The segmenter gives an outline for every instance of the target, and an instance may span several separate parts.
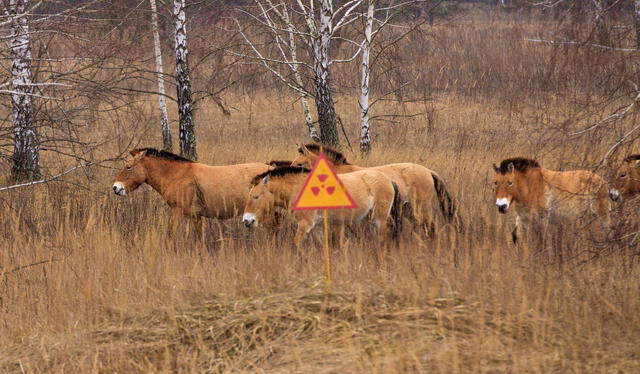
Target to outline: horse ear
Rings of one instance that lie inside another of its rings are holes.
[[[266,185],[268,182],[270,178],[270,175],[268,175],[265,177],[264,178],[262,182],[262,185]]]
[[[494,162],[492,165],[495,172],[498,173],[500,169]]]
[[[140,151],[136,149],[129,149],[129,151],[128,151],[132,157],[133,156],[134,156]]]
[[[514,165],[513,163],[509,163],[508,166],[508,170],[511,174],[514,170]]]
[[[146,155],[147,151],[146,149],[138,153],[138,156],[137,154],[136,158],[141,159]]]
[[[307,155],[308,151],[308,150],[304,144],[299,144],[298,147],[298,152],[303,155]]]

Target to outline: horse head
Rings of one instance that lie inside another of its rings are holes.
[[[118,175],[112,187],[115,194],[122,196],[133,191],[146,181],[147,177],[146,169],[145,168],[141,161],[145,156],[147,152],[146,150],[132,149],[130,152],[132,159],[128,161]]]
[[[271,176],[267,175],[254,185],[250,191],[246,202],[242,219],[246,227],[257,227],[260,223],[264,223],[272,219],[275,214],[275,197],[268,184],[270,177]]]
[[[640,192],[640,154],[628,156],[617,171],[612,183],[612,187],[609,191],[609,195],[612,200],[616,201],[621,197],[627,197],[632,196]]]
[[[513,164],[509,163],[507,167],[506,174],[502,172],[501,168],[493,164],[494,171],[496,172],[494,182],[496,193],[496,205],[500,213],[506,213],[512,202],[514,197],[514,181],[516,177]]]
[[[291,162],[291,166],[310,168],[313,166],[318,156],[310,150],[304,145],[298,145],[298,154],[296,158]]]
[[[531,186],[541,182],[541,179],[536,177],[533,173],[540,170],[540,166],[538,162],[532,159],[521,157],[517,157],[503,160],[499,166],[493,165],[495,173],[496,205],[500,213],[506,213],[513,202],[526,205],[529,204],[535,196],[530,196],[532,192],[537,190]]]

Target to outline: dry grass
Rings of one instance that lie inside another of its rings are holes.
[[[461,234],[442,226],[434,238],[406,228],[399,245],[384,251],[365,240],[348,239],[344,246],[333,248],[334,287],[327,289],[324,280],[324,261],[320,247],[297,254],[292,248],[291,228],[277,239],[263,230],[246,231],[239,221],[207,221],[205,238],[199,242],[190,231],[171,239],[167,235],[167,209],[161,198],[146,186],[124,199],[111,194],[110,185],[122,163],[91,169],[66,181],[1,194],[0,289],[0,371],[5,372],[343,372],[542,373],[546,372],[640,372],[640,275],[634,241],[598,243],[570,230],[540,246],[513,246],[508,239],[514,215],[499,216],[493,205],[491,163],[512,155],[536,156],[544,165],[555,168],[593,167],[613,140],[633,126],[635,113],[612,130],[589,137],[570,138],[549,125],[566,122],[575,127],[589,119],[574,96],[558,94],[567,87],[554,83],[547,93],[534,92],[505,99],[521,86],[520,77],[539,83],[528,68],[545,59],[527,61],[533,51],[513,41],[490,40],[486,48],[495,62],[466,54],[460,41],[490,29],[481,21],[451,37],[450,52],[425,53],[449,68],[429,77],[453,81],[431,82],[431,101],[411,104],[384,103],[375,109],[377,113],[395,114],[426,113],[397,123],[375,122],[374,152],[366,159],[347,150],[349,160],[368,165],[405,161],[427,165],[442,174],[458,201],[467,228]],[[237,110],[228,118],[204,101],[198,112],[198,150],[202,163],[223,164],[294,157],[295,143],[306,139],[297,102],[279,90],[257,89],[227,94],[225,98]],[[96,159],[112,157],[125,149],[130,133],[144,146],[159,144],[154,98],[150,98],[129,128],[116,118],[105,118],[90,136],[106,143],[92,151]],[[357,133],[357,103],[351,95],[337,97],[338,107],[352,141]],[[632,203],[620,207],[621,232],[639,221]],[[602,105],[592,117],[604,116],[608,108]],[[502,66],[488,74],[483,65]],[[60,161],[48,154],[44,162]]]
[[[146,187],[123,199],[108,193],[115,170],[93,170],[95,183],[58,183],[13,193],[5,202],[3,234],[0,250],[2,267],[0,365],[5,372],[199,372],[203,371],[346,372],[632,372],[640,369],[640,354],[635,343],[640,336],[640,276],[635,258],[624,252],[589,261],[594,244],[582,237],[571,235],[544,248],[516,248],[507,240],[513,217],[499,217],[492,205],[489,164],[513,153],[535,155],[534,147],[527,149],[525,128],[510,145],[494,137],[504,123],[515,119],[487,100],[461,102],[445,97],[433,104],[439,109],[434,129],[417,120],[407,124],[405,135],[380,127],[376,152],[364,162],[416,161],[442,172],[459,200],[469,229],[459,235],[443,227],[434,239],[405,229],[400,246],[386,254],[374,245],[349,239],[343,248],[333,248],[335,284],[331,290],[325,289],[322,252],[318,247],[297,255],[291,247],[291,231],[277,241],[264,231],[246,232],[238,220],[225,222],[208,221],[206,238],[200,243],[189,233],[171,240],[166,236],[167,210],[158,194]],[[303,140],[303,128],[289,141],[280,141],[295,123],[285,115],[287,108],[265,98],[246,105],[253,109],[228,118],[203,110],[200,115],[216,119],[216,128],[200,130],[200,155],[205,162],[225,163],[293,157],[295,140]],[[557,165],[558,160],[546,155],[541,161]],[[555,251],[567,251],[562,264]],[[252,152],[237,153],[238,146]]]

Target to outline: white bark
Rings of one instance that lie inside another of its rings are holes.
[[[310,136],[316,140],[318,139],[311,117],[311,112],[307,99],[313,96],[315,100],[320,130],[320,141],[330,145],[338,145],[339,141],[334,104],[332,97],[330,77],[330,64],[337,62],[348,62],[355,59],[359,51],[345,59],[332,59],[330,55],[330,44],[335,35],[336,31],[356,21],[361,15],[354,13],[363,0],[347,0],[334,8],[333,0],[291,0],[296,9],[288,10],[289,4],[284,0],[254,0],[258,11],[250,14],[244,7],[241,11],[258,25],[272,33],[275,49],[263,48],[249,39],[240,26],[240,21],[236,19],[240,34],[251,50],[250,54],[235,53],[260,64],[300,95],[301,103]],[[312,70],[314,86],[313,94],[304,88],[300,68],[307,68]],[[302,45],[307,47],[312,60],[309,64],[299,61],[297,54],[296,39],[302,40]],[[289,13],[305,20],[297,25],[295,20],[290,18]],[[293,73],[288,75],[281,72],[282,65]],[[359,50],[359,43],[351,42],[352,46]],[[273,57],[274,51],[281,56]]]
[[[163,143],[163,150],[172,151],[172,140],[169,125],[168,115],[165,97],[164,77],[161,47],[159,33],[158,18],[156,0],[149,0],[151,8],[152,29],[154,42],[154,47],[158,92],[158,96],[160,115],[160,120]]]
[[[12,158],[12,178],[16,180],[29,179],[36,179],[40,178],[39,159],[39,140],[35,121],[33,99],[34,99],[31,66],[31,49],[27,11],[29,0],[9,0],[8,4],[4,1],[5,13],[10,19],[10,28],[11,32],[9,46],[11,51],[12,97],[12,111],[14,142],[14,152]]]
[[[321,142],[331,146],[339,146],[339,141],[335,109],[332,97],[329,70],[330,59],[329,55],[331,38],[333,33],[333,28],[332,19],[334,15],[332,0],[321,0],[321,4],[319,18],[319,24],[317,28],[317,33],[313,38],[313,66],[314,74],[316,106],[318,114],[318,120],[321,132]]]
[[[175,38],[176,68],[177,94],[178,104],[179,122],[180,154],[188,158],[195,160],[197,157],[196,148],[195,125],[193,117],[193,106],[191,94],[191,89],[190,74],[188,66],[188,54],[186,28],[185,0],[174,0]]]
[[[297,47],[295,39],[295,29],[292,23],[287,10],[284,6],[282,13],[282,17],[287,27],[288,35],[288,47],[291,58],[290,59],[291,63],[287,65],[293,73],[295,81],[298,87],[302,87],[304,86],[302,78],[299,70],[297,52]],[[321,140],[314,126],[308,99],[309,96],[304,90],[299,91],[299,93],[303,114],[308,130],[310,138],[317,142]]]
[[[369,99],[370,89],[369,85],[370,71],[370,57],[372,38],[374,11],[375,13],[375,0],[369,0],[368,3],[365,28],[364,33],[364,39],[362,47],[361,85],[361,90],[359,103],[361,115],[360,148],[363,153],[368,153],[371,149],[371,142],[369,118]]]

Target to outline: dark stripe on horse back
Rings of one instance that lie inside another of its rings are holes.
[[[154,148],[138,148],[133,151],[140,152],[146,151],[145,155],[168,160],[173,161],[193,163],[194,161],[189,159],[172,153],[167,151],[162,150],[158,150]]]
[[[296,174],[302,174],[311,172],[309,169],[303,167],[291,166],[283,166],[260,174],[255,176],[252,180],[252,185],[256,185],[258,183],[264,178],[268,176],[271,178],[274,177],[282,177],[287,175]]]

